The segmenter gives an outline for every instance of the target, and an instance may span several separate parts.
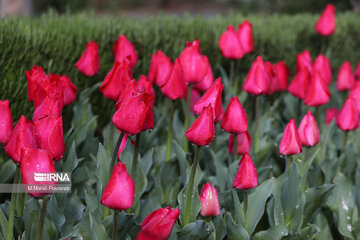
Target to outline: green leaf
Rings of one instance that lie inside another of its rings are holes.
[[[78,164],[79,159],[77,158],[76,151],[76,146],[75,142],[73,142],[69,151],[68,157],[67,158],[65,162],[64,160],[63,171],[66,172],[73,172],[77,166]]]
[[[89,213],[90,227],[92,235],[92,239],[107,240],[107,239],[110,240],[110,238],[107,233],[105,229],[105,228],[101,222],[100,216],[97,217],[91,213]]]
[[[182,183],[185,184],[187,179],[186,170],[189,166],[189,164],[187,160],[186,159],[186,155],[184,151],[180,145],[173,139],[172,142],[172,149],[176,149],[175,150],[177,157],[180,171],[181,179]]]
[[[227,228],[227,239],[230,240],[250,240],[250,238],[247,232],[243,227],[243,226],[239,224],[235,224],[232,218],[230,213],[226,213],[225,220],[226,220]]]
[[[279,225],[271,227],[265,231],[261,231],[257,233],[253,236],[253,240],[280,240],[280,239],[288,234],[288,230],[286,226],[282,225]]]
[[[177,233],[178,240],[198,239],[199,240],[207,240],[214,230],[212,227],[210,223],[200,220],[196,220],[198,221],[189,224],[184,227],[181,231]]]
[[[16,165],[15,165],[12,160],[9,160],[2,164],[1,163],[0,178],[0,183],[6,183],[13,178],[16,169]]]
[[[47,211],[49,214],[51,218],[51,219],[55,225],[56,229],[58,229],[59,230],[65,222],[65,217],[61,209],[58,207],[55,195],[52,195],[50,198],[48,205]]]
[[[240,202],[239,197],[235,189],[233,189],[231,190],[232,194],[233,204],[233,209],[234,213],[233,213],[235,217],[236,223],[241,224],[243,227],[244,223],[244,216],[243,207],[241,203]]]
[[[220,215],[215,217],[212,220],[215,228],[216,240],[223,240],[226,235],[226,224],[225,220],[223,216]]]
[[[5,240],[6,238],[7,240],[8,232],[8,221],[4,214],[2,210],[0,208],[0,231],[1,229],[0,233],[2,233]]]
[[[293,234],[289,235],[283,239],[296,240],[304,240],[311,239],[312,236],[320,231],[320,230],[317,226],[313,224],[309,224],[308,226],[300,230],[300,231]]]
[[[97,189],[96,187],[97,193],[98,201],[100,201],[102,193],[103,193],[104,189],[108,182],[110,177],[111,172],[110,170],[111,158],[108,154],[103,145],[99,144],[99,146],[97,156],[96,166],[97,184]]]
[[[321,229],[314,237],[314,239],[323,240],[333,240],[331,229],[330,224],[329,226],[328,220],[325,215],[321,212],[320,213],[316,215],[315,222],[316,225]]]

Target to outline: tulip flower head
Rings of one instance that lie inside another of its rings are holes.
[[[332,79],[332,72],[330,62],[330,60],[326,57],[324,55],[320,54],[315,60],[314,64],[313,65],[313,70],[315,70],[319,72],[323,79],[326,84],[327,85],[329,85],[331,83]]]
[[[237,133],[238,145],[238,155],[242,155],[246,153],[250,152],[251,148],[251,142],[252,140],[250,135],[247,130],[246,132],[245,132],[238,134]],[[232,155],[234,152],[234,136],[232,133],[229,137],[228,150]]]
[[[328,125],[333,121],[331,120],[335,120],[339,112],[337,108],[335,107],[328,109],[325,110],[325,121],[326,125]]]
[[[307,50],[305,50],[301,53],[297,53],[296,60],[296,71],[298,72],[303,68],[305,67],[306,68],[308,72],[312,72],[312,66],[313,64],[311,56],[309,51]]]
[[[335,10],[336,10],[335,6],[331,4],[327,4],[325,8],[317,22],[315,26],[315,30],[320,34],[324,36],[328,36],[333,34],[335,30],[336,25],[335,14]]]
[[[245,54],[247,54],[253,51],[253,42],[252,25],[248,20],[244,20],[243,23],[239,24],[237,33],[238,35],[241,46],[244,53]]]
[[[338,74],[338,76],[336,86],[337,90],[342,91],[349,90],[353,87],[355,83],[355,79],[354,75],[352,71],[351,65],[349,61],[347,61],[343,63],[343,64],[340,68]]]
[[[266,94],[269,90],[270,84],[271,79],[269,78],[272,76],[269,76],[262,58],[261,56],[258,56],[255,61],[254,61],[248,74],[246,78],[243,86],[243,90],[251,94],[258,95],[262,94]]]
[[[289,123],[287,124],[280,143],[279,147],[279,151],[281,155],[291,155],[298,154],[302,152],[302,148],[300,139],[296,124],[294,119],[291,119]]]
[[[120,35],[122,36],[119,36],[113,47],[114,61],[115,62],[123,62],[128,56],[132,57],[130,59],[130,68],[133,69],[137,62],[138,58],[136,51],[132,43],[127,39],[125,35]]]
[[[33,101],[34,97],[35,91],[39,84],[43,82],[48,80],[48,76],[45,73],[42,67],[41,67],[34,65],[30,71],[29,69],[26,73],[27,81],[27,88],[29,101]]]
[[[360,78],[360,61],[359,61],[355,70],[355,74],[356,78]]]
[[[320,132],[315,119],[310,110],[307,113],[302,120],[299,126],[298,131],[301,143],[304,146],[312,147],[316,145],[320,140]]]
[[[307,91],[306,97],[305,98],[304,103],[309,106],[320,106],[325,104],[329,102],[330,101],[331,93],[328,88],[328,87],[323,80],[323,79],[320,73],[316,71],[315,70],[311,76],[310,85]]]
[[[11,112],[9,104],[9,101],[7,100],[4,101],[0,100],[0,143],[6,143],[10,136],[13,128],[13,121]]]
[[[255,166],[249,154],[250,153],[245,153],[242,157],[239,163],[239,168],[234,179],[233,186],[233,188],[246,190],[247,189],[251,189],[257,187],[258,185],[257,171]]]
[[[220,215],[220,207],[217,189],[207,182],[207,183],[203,185],[202,190],[200,195],[201,209],[200,214],[203,216],[216,216]]]
[[[170,58],[164,54],[161,50],[158,50],[157,53],[152,55],[148,76],[150,81],[154,82],[159,86],[164,84],[170,73],[171,72],[172,66]]]
[[[205,59],[207,63],[207,67],[208,69],[206,74],[202,81],[193,85],[193,88],[201,92],[207,91],[212,85],[214,81],[213,73],[211,67],[211,66],[207,57],[205,55]]]
[[[288,67],[286,65],[284,61],[281,61],[273,65],[272,66],[272,75],[270,89],[272,90],[268,93],[272,93],[278,91],[282,91],[286,90],[288,86],[288,82],[290,71]]]
[[[112,209],[119,210],[125,210],[131,208],[134,200],[135,192],[135,188],[134,181],[128,173],[126,169],[126,165],[119,161],[114,167],[110,178],[108,183],[105,188],[100,201],[102,204]]]
[[[226,29],[226,30],[221,36],[218,43],[220,49],[222,54],[225,58],[232,59],[239,59],[243,57],[245,53],[243,49],[238,35],[235,29],[232,25],[229,25]]]
[[[50,82],[58,82],[62,89],[63,97],[63,103],[65,106],[70,104],[75,101],[76,98],[77,88],[71,81],[67,76],[63,75],[59,75],[51,74],[50,72],[49,77]]]
[[[173,209],[173,210],[169,207],[166,208],[161,208],[151,213],[145,218],[141,224],[141,229],[136,238],[136,240],[166,240],[171,233],[173,226],[175,222],[178,218],[180,214],[180,209]]]
[[[244,132],[247,131],[248,125],[247,115],[240,102],[238,98],[239,97],[232,97],[230,100],[228,107],[224,113],[224,117],[221,124],[221,128],[227,132],[231,133],[232,134],[239,134]]]
[[[308,86],[310,82],[310,75],[307,69],[308,68],[301,68],[301,70],[297,72],[292,82],[289,84],[288,89],[289,92],[296,97],[301,99],[305,99],[308,90]]]
[[[161,90],[164,95],[172,100],[174,100],[182,98],[186,87],[185,79],[183,71],[179,59],[176,59],[176,60],[169,75],[167,79],[160,87]]]
[[[358,80],[355,85],[351,90],[349,95],[353,100],[355,104],[357,110],[360,114],[360,83]]]
[[[351,131],[357,129],[359,125],[359,114],[356,108],[355,102],[354,102],[353,98],[349,97],[348,97],[339,113],[336,118],[336,123],[339,129],[343,131]]]
[[[82,55],[74,66],[83,74],[89,77],[93,76],[93,75],[97,74],[100,68],[100,57],[98,51],[98,44],[96,44],[93,40],[86,45],[86,48]]]

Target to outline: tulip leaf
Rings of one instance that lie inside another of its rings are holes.
[[[177,233],[177,239],[180,240],[194,239],[201,240],[209,240],[211,235],[212,234],[214,230],[210,223],[200,220],[196,220],[198,221],[189,224],[182,228],[180,232]]]
[[[320,211],[316,216],[315,220],[315,224],[321,229],[314,237],[314,239],[325,240],[333,240],[331,228],[329,224],[328,220],[324,214],[324,213]]]
[[[178,143],[173,138],[172,143],[172,149],[174,149],[176,153],[178,161],[180,172],[181,180],[183,184],[185,184],[187,179],[186,170],[189,166],[189,164],[187,160],[186,159],[186,155],[184,151]]]
[[[240,202],[239,197],[235,189],[232,189],[232,190],[233,208],[235,212],[234,213],[235,218],[235,222],[239,224],[244,225],[244,214],[242,204]]]
[[[110,167],[111,161],[111,157],[110,157],[102,144],[99,144],[99,149],[98,147],[96,166],[97,170],[96,174],[97,178],[97,189],[96,187],[98,200],[99,202],[101,198],[101,196],[109,180],[111,172]]]
[[[91,213],[89,213],[90,227],[92,235],[92,239],[110,240],[110,238],[106,231],[104,226],[101,222],[100,216],[97,217]]]
[[[69,151],[66,161],[64,161],[64,163],[62,171],[65,172],[73,172],[77,166],[78,165],[78,161],[81,161],[81,159],[78,159],[76,153],[76,146],[75,142],[73,142]]]
[[[225,219],[227,226],[227,239],[232,240],[250,240],[250,238],[247,232],[243,227],[242,225],[234,223],[233,218],[232,218],[230,213],[226,213]]]
[[[289,235],[283,238],[283,239],[294,240],[298,240],[311,239],[312,236],[320,231],[318,227],[319,226],[317,226],[313,224],[309,224],[309,225],[297,232]]]
[[[5,183],[9,181],[14,175],[16,169],[16,165],[14,164],[12,160],[9,160],[2,164],[1,163],[0,178],[0,183]]]
[[[58,230],[62,227],[65,222],[65,217],[62,211],[58,206],[55,195],[51,195],[48,205],[47,210],[50,216],[52,221],[55,225]]]
[[[221,215],[220,215],[213,218],[212,221],[214,225],[215,230],[216,240],[223,240],[226,235],[226,223],[224,217]]]
[[[8,233],[8,221],[6,217],[5,216],[5,215],[1,209],[0,210],[0,235],[2,232],[2,237],[5,239],[7,239]]]
[[[280,240],[280,239],[288,234],[288,230],[286,226],[282,225],[277,225],[272,227],[271,227],[265,231],[260,231],[256,233],[253,237],[253,240]]]

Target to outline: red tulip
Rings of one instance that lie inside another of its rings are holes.
[[[120,62],[115,62],[112,68],[105,78],[100,87],[100,91],[103,93],[106,98],[116,101],[119,97],[122,91],[126,85],[128,81],[130,81],[132,78],[130,70],[130,62],[129,58],[126,58],[123,62],[119,63]]]
[[[332,72],[330,63],[329,59],[324,56],[320,54],[315,60],[313,67],[313,69],[318,71],[321,75],[325,83],[328,85],[331,83],[332,79]]]
[[[25,184],[37,184],[35,185],[42,184],[55,185],[58,183],[54,180],[50,181],[42,181],[42,179],[37,180],[36,173],[56,173],[56,170],[54,164],[49,155],[47,151],[42,150],[34,148],[23,148],[21,155],[21,159],[20,168],[22,183]],[[29,195],[34,197],[38,197],[49,194],[50,192],[28,191]]]
[[[281,61],[273,65],[272,66],[273,72],[275,76],[275,80],[277,81],[273,81],[272,85],[276,85],[276,91],[283,91],[287,89],[289,76],[290,72],[289,68],[287,67],[285,62],[283,61]]]
[[[322,13],[315,26],[315,30],[320,34],[324,36],[328,36],[333,34],[335,30],[336,25],[335,14],[335,10],[336,10],[335,6],[331,4],[327,4],[325,9]]]
[[[63,101],[65,106],[70,104],[75,101],[76,98],[77,88],[71,81],[67,76],[63,75],[57,75],[49,73],[50,82],[58,82],[61,87],[62,87],[63,93]]]
[[[49,153],[50,157],[56,161],[61,160],[65,151],[65,144],[63,134],[63,127],[62,116],[55,118],[57,117],[51,116],[46,117],[34,122],[36,128],[37,136],[40,148],[45,150]]]
[[[13,128],[13,121],[9,104],[9,101],[7,100],[4,101],[0,100],[0,143],[6,143],[10,136]]]
[[[28,86],[27,84],[28,95],[29,101],[33,101],[36,88],[37,88],[38,84],[45,80],[46,82],[48,79],[48,77],[43,70],[43,68],[38,66],[34,65],[30,71],[29,69],[26,73],[27,81]]]
[[[291,94],[298,98],[303,99],[305,99],[308,89],[308,86],[310,82],[310,75],[307,69],[308,68],[302,68],[295,76],[293,80],[289,85],[288,90]]]
[[[183,71],[179,59],[176,59],[171,71],[163,85],[159,85],[161,90],[164,95],[172,100],[174,100],[182,98],[186,87],[185,79]]]
[[[359,61],[356,68],[355,73],[356,78],[360,78],[360,61]]]
[[[247,54],[253,51],[253,40],[252,29],[252,25],[248,20],[244,20],[238,27],[238,32],[237,32],[242,49],[244,54]]]
[[[215,136],[215,128],[213,116],[213,111],[210,103],[208,106],[203,109],[203,111],[186,132],[185,135],[188,140],[193,143],[200,146],[209,145],[213,140]]]
[[[299,126],[298,131],[301,143],[304,146],[308,146],[312,147],[316,145],[320,140],[320,132],[315,119],[310,110],[307,113],[302,120]]]
[[[309,51],[308,50],[304,50],[301,54],[297,53],[296,60],[296,71],[298,72],[303,68],[305,67],[306,68],[308,72],[312,72],[312,66],[313,64],[311,56]]]
[[[143,92],[148,94],[152,96],[153,97],[152,100],[151,105],[148,111],[148,113],[146,117],[142,131],[148,130],[149,129],[153,129],[154,125],[154,120],[153,107],[155,103],[155,91],[153,87],[152,82],[148,80],[148,79],[145,75],[141,75],[139,79],[136,83],[136,87],[139,92]]]
[[[308,88],[304,103],[309,106],[318,106],[323,105],[329,102],[331,96],[331,92],[329,91],[328,87],[323,80],[319,72],[315,71],[312,75],[309,88]]]
[[[140,91],[138,91],[136,84],[136,82],[134,78],[126,83],[125,88],[122,90],[120,95],[118,99],[117,98],[116,106],[116,110],[118,110],[124,101],[129,98],[133,96],[133,95],[137,95],[139,93],[143,93]]]
[[[33,101],[34,105],[34,109],[38,108],[39,105],[48,97],[52,98],[56,98],[60,97],[60,98],[63,103],[63,95],[64,93],[63,88],[60,83],[61,82],[55,81],[50,82],[50,78],[45,79],[41,83],[40,81],[38,85],[34,92],[34,96]]]
[[[251,146],[251,142],[252,140],[250,135],[247,130],[246,132],[245,132],[238,134],[237,133],[238,145],[238,155],[242,155],[248,152],[250,152]],[[234,152],[234,136],[232,133],[229,138],[228,149],[228,150],[232,155]]]
[[[224,117],[221,124],[221,128],[227,132],[228,132],[232,134],[239,134],[244,132],[247,131],[248,126],[248,122],[246,113],[241,104],[238,98],[239,97],[232,97],[230,100],[228,107],[224,113]]]
[[[351,65],[349,61],[347,61],[343,63],[343,64],[340,68],[338,74],[337,82],[336,84],[336,88],[340,91],[349,90],[353,87],[355,83],[355,79],[354,75],[352,71]]]
[[[360,85],[358,80],[355,85],[351,90],[349,95],[354,101],[357,111],[360,113]]]
[[[98,44],[96,44],[93,40],[86,45],[86,48],[82,55],[75,65],[76,68],[83,74],[89,77],[93,76],[93,75],[97,74],[100,68],[100,59],[98,51]]]
[[[326,125],[329,125],[332,121],[334,118],[335,120],[338,114],[338,109],[336,107],[332,107],[334,108],[326,109],[325,114],[325,121]]]
[[[125,99],[116,112],[113,117],[113,123],[120,131],[130,135],[138,134],[143,129],[145,121],[149,111],[153,97],[146,93],[139,93]]]
[[[175,209],[173,210],[169,207],[165,208],[159,208],[158,210],[154,211],[147,216],[143,221],[141,225],[141,231],[137,234],[136,240],[166,240],[169,236],[172,230],[173,226],[175,222],[178,218],[180,214],[180,209]]]
[[[35,127],[33,123],[27,119],[22,115],[11,133],[11,134],[7,142],[4,147],[5,150],[7,154],[14,162],[15,163],[20,163],[21,157],[21,152],[23,148],[27,147],[32,148],[36,148],[37,146],[36,135]]]
[[[57,118],[61,116],[62,116],[63,105],[63,94],[61,93],[57,93],[56,95],[52,96],[47,96],[38,107],[35,108],[32,121],[33,120],[35,122],[45,117],[52,116]]]
[[[183,69],[184,74],[186,83],[189,84],[193,84],[198,83],[202,81],[206,75],[208,70],[208,61],[206,56],[202,55],[201,56],[200,47],[200,41],[197,39],[192,42],[193,43],[188,42],[186,43],[186,47],[182,52],[179,57],[181,65]]]
[[[206,74],[202,81],[198,83],[194,84],[193,88],[201,92],[203,92],[209,89],[213,83],[214,81],[213,73],[211,67],[210,63],[209,62],[207,57],[205,58],[207,63],[208,69]]]
[[[201,209],[200,214],[203,216],[216,216],[220,215],[220,207],[217,189],[214,187],[208,182],[207,183],[203,185],[202,190],[200,195]]]
[[[205,93],[196,104],[195,103],[194,109],[197,114],[199,114],[204,110],[202,109],[210,104],[212,107],[214,120],[217,122],[222,120],[223,109],[222,104],[222,94],[223,86],[224,86],[221,82],[221,78],[219,77]]]
[[[294,119],[291,119],[289,123],[287,125],[284,132],[279,146],[279,150],[280,154],[285,155],[291,155],[298,154],[302,152],[302,148],[300,138],[297,129],[296,124]]]
[[[164,54],[161,50],[158,50],[157,53],[152,55],[148,76],[150,81],[154,82],[159,86],[163,85],[167,79],[169,74],[170,74],[172,67],[171,61],[169,57]]]
[[[199,101],[201,97],[200,92],[193,88],[191,94],[190,111],[193,115],[196,115],[196,113],[194,109],[194,107],[198,101]],[[187,102],[187,88],[184,95],[184,98]]]
[[[239,168],[234,179],[233,186],[233,188],[240,189],[249,189],[256,188],[258,185],[257,171],[255,166],[249,154],[250,153],[245,153],[242,157],[239,163]]]
[[[114,167],[110,178],[105,188],[101,198],[101,203],[106,206],[112,209],[119,210],[125,210],[131,208],[134,200],[135,192],[135,188],[134,181],[128,173],[126,169],[126,165],[119,161]]]
[[[345,130],[351,131],[356,129],[359,125],[359,114],[356,108],[354,100],[353,100],[350,96],[346,101],[336,118],[336,123],[338,127],[339,128],[343,131],[347,131]]]
[[[255,61],[254,61],[248,74],[246,78],[243,86],[243,90],[251,94],[257,95],[261,94],[265,94],[269,91],[270,83],[270,77],[267,72],[266,69],[265,65],[261,56],[258,56]]]
[[[244,51],[242,48],[239,37],[237,33],[232,25],[229,25],[226,29],[226,30],[221,36],[218,43],[220,49],[222,54],[225,58],[232,59],[239,59],[243,57],[244,55]]]
[[[133,69],[137,62],[138,58],[137,54],[133,45],[126,37],[125,35],[120,35],[122,36],[119,36],[113,47],[114,61],[117,62],[123,62],[128,56],[132,57],[130,59],[130,65],[131,69]]]

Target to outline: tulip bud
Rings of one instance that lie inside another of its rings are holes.
[[[360,81],[357,81],[355,85],[351,90],[349,95],[353,100],[355,104],[357,110],[360,114]]]
[[[55,185],[58,183],[55,181],[35,181],[35,173],[56,173],[56,170],[54,164],[46,150],[42,150],[35,148],[22,148],[20,168],[22,183],[25,184],[37,184],[35,185],[42,184]],[[28,194],[34,197],[38,197],[46,195],[50,193],[38,192],[32,192],[32,191]]]
[[[261,56],[258,56],[255,61],[254,61],[248,74],[246,78],[243,86],[243,90],[251,94],[257,95],[261,94],[265,94],[269,91],[270,81],[270,77],[272,76],[269,76],[266,70],[265,65]]]
[[[155,102],[155,91],[153,87],[152,82],[148,80],[148,79],[145,75],[141,75],[138,81],[137,83],[136,81],[136,87],[139,92],[143,92],[148,94],[152,96],[153,98],[152,97],[151,105],[148,111],[144,124],[142,131],[148,130],[149,129],[153,129],[154,125],[154,118],[153,109]]]
[[[0,100],[0,143],[6,143],[10,136],[13,128],[13,121],[9,104],[9,101],[7,100],[4,101]]]
[[[188,140],[193,143],[200,146],[209,145],[213,140],[215,136],[215,126],[213,116],[213,111],[211,105],[209,104],[208,106],[203,109],[203,111],[186,132],[185,135]]]
[[[180,214],[180,209],[175,209],[173,210],[169,207],[165,208],[159,208],[158,210],[154,211],[147,216],[143,221],[141,225],[141,231],[137,234],[136,240],[166,240],[169,236],[172,230],[173,226],[175,222],[178,218]]]
[[[135,192],[135,188],[134,181],[128,173],[126,169],[126,165],[119,161],[114,167],[110,178],[105,188],[101,198],[101,203],[106,206],[112,209],[119,210],[125,210],[131,208],[134,200]]]
[[[331,83],[332,79],[332,72],[330,63],[329,59],[324,56],[320,54],[315,60],[313,67],[313,69],[318,71],[322,77],[327,86],[328,85]]]
[[[204,78],[207,73],[208,69],[208,64],[207,57],[203,55],[201,55],[200,48],[200,41],[197,39],[192,42],[193,43],[188,42],[186,43],[186,47],[182,52],[179,57],[181,65],[183,69],[185,80],[187,84],[193,84],[201,82]]]
[[[167,79],[170,72],[171,72],[172,66],[170,58],[164,54],[161,50],[158,50],[157,53],[152,55],[148,76],[150,81],[154,82],[159,86],[163,85]]]
[[[89,77],[93,76],[93,75],[97,74],[100,68],[100,57],[98,51],[98,44],[96,44],[93,40],[86,45],[86,48],[82,55],[75,65],[76,68],[83,74]]]
[[[120,35],[122,36],[119,36],[113,47],[114,61],[115,62],[122,62],[129,56],[131,56],[130,64],[130,68],[133,69],[137,62],[138,58],[137,54],[133,45],[126,37],[125,35]]]
[[[357,111],[354,100],[350,97],[345,101],[345,103],[336,118],[336,123],[339,129],[343,130],[341,131],[347,131],[345,130],[351,131],[356,129],[359,125],[359,114]]]
[[[323,80],[319,72],[316,71],[312,74],[309,88],[308,88],[304,103],[309,106],[320,106],[325,104],[329,102],[331,96],[331,92],[329,91],[328,87]]]
[[[325,121],[326,125],[329,125],[332,121],[334,118],[335,120],[338,114],[338,109],[336,107],[332,107],[334,108],[326,109],[325,114]]]
[[[304,146],[312,147],[316,145],[320,140],[320,132],[315,119],[312,114],[309,110],[302,120],[299,126],[298,131],[301,143]]]
[[[45,117],[52,116],[56,118],[63,116],[62,115],[63,105],[63,95],[62,93],[58,93],[55,95],[51,96],[47,96],[38,107],[35,108],[32,121],[33,120],[35,122]]]
[[[241,133],[236,135],[238,140],[238,155],[242,155],[246,153],[250,152],[251,148],[251,142],[252,140],[250,135],[247,130],[246,132]],[[232,133],[229,138],[228,149],[228,150],[232,155],[234,152],[234,136]]]
[[[343,63],[343,64],[340,68],[338,74],[338,76],[336,86],[337,90],[342,91],[346,90],[350,90],[354,85],[355,83],[355,79],[354,75],[352,71],[351,65],[349,61],[347,61]]]
[[[238,98],[239,97],[232,97],[230,100],[228,107],[224,113],[224,117],[221,124],[221,128],[227,132],[228,132],[232,134],[239,134],[244,132],[247,131],[248,126],[248,122],[246,113],[241,104]]]
[[[113,123],[120,131],[130,135],[138,134],[143,129],[146,117],[150,108],[153,97],[146,93],[139,93],[128,98],[124,100],[116,112],[113,117]]]
[[[296,124],[294,119],[291,119],[289,123],[287,124],[284,132],[279,146],[279,150],[280,154],[285,155],[291,155],[298,154],[302,152],[302,148],[300,138],[297,129]]]
[[[308,86],[310,82],[310,75],[307,69],[308,68],[302,68],[295,76],[293,80],[289,85],[288,90],[291,94],[298,98],[303,99],[305,99],[308,89]]]
[[[360,61],[359,61],[356,68],[355,73],[356,78],[360,78]]]
[[[244,52],[241,45],[239,37],[237,33],[232,25],[229,25],[226,29],[226,30],[221,36],[218,43],[220,49],[222,54],[225,58],[232,59],[239,59],[243,57],[244,56]]]
[[[326,7],[322,13],[315,26],[315,30],[320,34],[324,36],[328,36],[333,34],[335,30],[336,25],[335,14],[335,10],[336,10],[335,6],[331,4],[327,4]]]
[[[290,72],[289,68],[287,67],[285,62],[283,61],[281,61],[273,65],[272,66],[273,73],[274,75],[273,80],[271,85],[273,86],[275,85],[276,86],[275,90],[278,91],[283,91],[287,89],[289,76]]]
[[[67,76],[63,75],[57,75],[49,73],[50,82],[58,82],[61,87],[62,87],[63,95],[63,102],[65,106],[70,104],[75,101],[76,98],[77,88],[71,81]]]
[[[34,65],[30,71],[29,69],[26,73],[27,81],[27,88],[29,101],[33,101],[35,91],[37,87],[42,81],[46,81],[48,78],[48,77],[43,70],[43,68],[38,66]]]
[[[240,189],[251,189],[257,187],[258,185],[257,171],[255,166],[249,154],[250,153],[245,153],[242,157],[239,163],[239,168],[234,179],[233,186],[233,188]]]
[[[201,209],[200,214],[203,216],[216,216],[220,215],[220,207],[217,189],[207,182],[207,183],[203,185],[202,190],[200,195]]]
[[[36,121],[34,123],[36,127],[37,137],[39,144],[40,148],[45,150],[49,153],[50,157],[56,161],[61,160],[65,151],[65,144],[63,134],[63,127],[62,116],[56,118],[53,116],[49,116]]]
[[[171,71],[163,85],[159,85],[161,90],[164,95],[172,100],[174,100],[182,98],[183,96],[184,91],[186,87],[185,79],[181,65],[179,59],[176,59]]]
[[[252,25],[248,20],[244,20],[238,27],[238,33],[237,31],[238,36],[241,46],[242,50],[244,54],[247,54],[253,51],[253,40],[252,29]]]
[[[222,104],[222,91],[224,86],[221,82],[221,78],[219,77],[205,93],[196,104],[195,103],[194,109],[197,114],[199,114],[204,110],[202,109],[210,104],[212,107],[214,120],[217,122],[222,120],[223,109]]]
[[[309,73],[312,72],[312,65],[313,65],[311,56],[309,51],[308,50],[304,50],[301,54],[297,53],[296,60],[296,71],[298,72],[303,68],[305,67]]]
[[[198,101],[199,101],[201,97],[200,92],[193,88],[191,92],[191,97],[190,108],[190,112],[194,115],[196,115],[196,113],[194,109],[194,107]],[[188,89],[186,88],[184,92],[184,97],[185,101],[187,101]]]
[[[20,163],[21,157],[21,152],[23,148],[27,147],[32,148],[36,148],[37,146],[36,135],[35,127],[33,123],[27,119],[22,115],[13,130],[4,147],[5,151],[9,157],[13,160],[15,164]]]
[[[130,73],[130,60],[131,59],[127,58],[122,62],[115,62],[112,68],[108,74],[106,76],[100,87],[100,91],[103,93],[106,98],[116,101],[119,97],[122,91],[125,87],[128,81],[130,81],[132,77]]]
[[[202,81],[201,81],[198,83],[194,84],[193,88],[201,92],[203,92],[209,89],[213,83],[214,81],[213,73],[211,67],[211,66],[207,57],[205,56],[206,61],[207,63],[208,69],[206,74]]]
[[[55,98],[60,98],[63,103],[63,88],[58,81],[50,81],[50,77],[40,82],[34,92],[34,96],[33,101],[34,105],[34,109],[38,108],[46,98],[46,97]]]

